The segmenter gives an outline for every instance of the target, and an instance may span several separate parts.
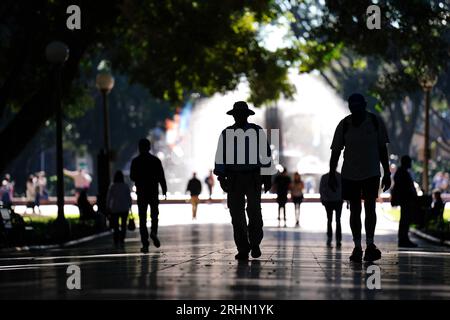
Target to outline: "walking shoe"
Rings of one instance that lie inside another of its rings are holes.
[[[368,261],[371,262],[377,260],[379,260],[381,257],[381,251],[374,245],[376,244],[368,244],[366,250],[365,249],[364,261]]]
[[[152,239],[153,243],[157,249],[158,248],[159,248],[161,244],[160,245],[160,240],[158,238],[155,234],[150,234],[150,238]]]
[[[148,246],[145,246],[140,249],[141,253],[148,253],[149,251]]]
[[[341,248],[342,246],[341,242],[337,242],[336,244],[336,248]]]
[[[359,248],[355,247],[353,250],[351,255],[350,258],[349,258],[351,262],[361,263],[362,261],[362,257],[363,253],[361,248]]]
[[[262,254],[260,249],[259,246],[254,246],[251,251],[251,256],[254,258],[259,258],[261,255]]]
[[[239,253],[235,255],[235,259],[238,260],[248,260],[248,253],[241,252],[237,252]]]
[[[327,247],[331,247],[332,245],[332,240],[330,239],[328,239],[326,245],[327,243]]]

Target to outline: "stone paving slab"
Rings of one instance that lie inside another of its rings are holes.
[[[263,257],[240,263],[234,260],[235,249],[230,225],[224,223],[212,224],[194,223],[179,225],[168,225],[160,227],[161,249],[151,248],[150,254],[144,255],[139,253],[140,244],[138,232],[130,233],[124,249],[114,249],[110,237],[98,239],[75,248],[56,249],[40,252],[15,253],[0,257],[0,299],[218,299],[386,299],[450,299],[450,250],[415,239],[422,246],[414,250],[397,250],[395,224],[379,216],[381,234],[376,237],[377,244],[383,253],[383,258],[375,264],[381,271],[381,290],[369,290],[365,282],[370,275],[366,270],[371,264],[351,264],[348,259],[352,249],[351,236],[347,230],[343,235],[343,248],[326,248],[324,232],[313,228],[281,228],[272,223],[268,223],[262,245]],[[81,290],[68,290],[66,286],[67,266],[77,264],[81,269]],[[305,219],[319,219],[316,212],[304,212]],[[343,222],[349,217],[344,215]]]

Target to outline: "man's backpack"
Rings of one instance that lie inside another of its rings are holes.
[[[343,124],[343,128],[344,146],[345,144],[345,134],[348,132],[349,126],[351,123],[352,119],[351,116],[353,115],[348,115],[348,116],[344,118]],[[378,133],[379,127],[379,122],[375,114],[371,113],[372,112],[367,112],[368,116],[372,122],[377,133]]]

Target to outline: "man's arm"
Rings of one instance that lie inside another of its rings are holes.
[[[390,174],[389,163],[388,152],[386,144],[382,145],[381,145],[379,149],[380,161],[382,165],[384,173],[382,181],[382,188],[385,193],[390,187],[391,185],[391,179]]]
[[[135,161],[134,160],[131,162],[130,171],[130,179],[135,182],[136,182],[136,175],[135,171],[136,171],[135,165]]]
[[[330,166],[329,172],[328,183],[329,188],[334,192],[336,191],[337,187],[336,171],[339,159],[341,152],[341,150],[336,149],[332,149],[331,157],[330,158],[330,162],[329,166]]]
[[[159,161],[160,171],[160,179],[159,183],[160,183],[162,190],[164,196],[166,196],[167,190],[167,186],[164,171],[161,161]]]

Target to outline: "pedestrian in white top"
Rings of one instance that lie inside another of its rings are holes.
[[[64,169],[64,174],[72,178],[74,181],[75,188],[78,193],[85,192],[89,189],[92,179],[90,175],[84,169],[80,169],[76,171],[70,171],[66,169]]]
[[[382,187],[385,192],[389,189],[391,183],[387,145],[389,141],[386,128],[382,120],[374,114],[366,111],[367,102],[361,94],[355,93],[348,98],[348,103],[351,114],[340,121],[336,129],[331,147],[332,151],[330,162],[329,185],[332,190],[336,190],[337,180],[335,174],[341,151],[344,149],[344,160],[342,170],[342,199],[350,201],[350,223],[355,247],[349,259],[353,262],[362,262],[361,233],[361,200],[364,200],[365,214],[366,244],[367,245],[364,257],[364,261],[374,261],[381,258],[381,253],[374,243],[374,237],[376,222],[376,211],[375,207],[380,185],[380,162],[383,167]]]
[[[107,195],[107,209],[111,216],[111,224],[114,230],[113,238],[115,245],[123,244],[126,234],[127,223],[127,219],[132,203],[129,186],[124,182],[124,177],[122,171],[119,170],[115,173],[113,182],[110,186]],[[119,227],[119,219],[121,220]]]

